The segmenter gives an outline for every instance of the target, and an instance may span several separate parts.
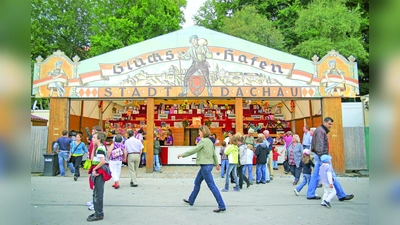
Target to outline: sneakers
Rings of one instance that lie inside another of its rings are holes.
[[[77,181],[78,178],[75,176],[74,177],[74,181]]]
[[[294,194],[295,192],[296,196],[299,196],[299,191],[298,193],[297,189],[294,189]]]
[[[86,204],[86,206],[90,206],[93,205],[93,201],[88,201]]]
[[[93,204],[89,206],[88,208],[89,209],[87,210],[94,211],[94,205]]]
[[[324,199],[325,207],[330,208],[331,208],[330,202],[328,202],[325,200]],[[322,204],[321,203],[321,205],[322,205]]]
[[[87,221],[91,222],[94,221],[103,220],[104,219],[104,215],[102,215],[98,217],[93,214],[91,215],[87,218]]]
[[[224,188],[223,188],[219,191],[224,192],[228,192],[230,190],[228,190]]]

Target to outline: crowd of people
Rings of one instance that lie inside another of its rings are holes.
[[[221,158],[221,165],[219,165],[215,147],[218,142],[215,134],[212,134],[207,126],[199,126],[199,136],[196,140],[196,146],[186,152],[178,154],[177,158],[186,157],[197,153],[196,162],[200,167],[199,171],[195,179],[193,190],[187,199],[182,199],[186,203],[193,206],[200,189],[200,185],[204,180],[214,196],[218,205],[214,212],[218,213],[227,210],[220,192],[228,192],[230,183],[234,184],[232,191],[240,192],[245,182],[248,189],[255,179],[256,184],[266,184],[273,180],[267,167],[269,159],[273,160],[273,169],[278,169],[277,158],[285,151],[285,160],[288,165],[288,169],[294,178],[293,182],[295,195],[299,196],[302,189],[308,184],[306,198],[310,200],[321,200],[321,206],[331,208],[331,200],[336,195],[340,201],[351,200],[355,196],[346,194],[337,179],[333,169],[329,149],[328,134],[333,124],[333,118],[326,117],[318,128],[312,128],[304,127],[303,141],[301,143],[299,135],[287,132],[282,136],[272,140],[267,129],[255,139],[253,135],[254,130],[249,129],[247,134],[229,132],[222,144],[219,154]],[[64,160],[76,180],[80,177],[79,169],[83,154],[87,153],[92,164],[89,170],[89,181],[90,187],[93,191],[93,201],[88,201],[89,210],[96,211],[86,219],[89,221],[95,221],[104,219],[103,205],[104,183],[112,178],[115,183],[111,186],[116,189],[120,188],[119,178],[121,171],[122,164],[127,162],[131,179],[130,187],[138,187],[137,173],[139,166],[145,164],[146,160],[143,130],[139,130],[136,134],[133,130],[128,130],[125,134],[116,134],[111,145],[107,148],[105,143],[106,135],[99,126],[93,126],[92,133],[88,138],[89,148],[82,142],[82,133],[77,133],[73,138],[69,138],[66,130],[62,132],[63,136],[57,140],[55,146],[59,161],[60,175],[65,176]],[[168,130],[168,134],[165,140],[161,140],[161,134],[157,132],[154,135],[154,160],[153,171],[161,172],[160,160],[161,144],[169,145],[173,144],[172,132]],[[225,186],[219,191],[213,179],[212,170],[214,166],[220,171],[221,178],[225,178]],[[322,198],[314,193],[318,187],[324,187],[324,194]],[[280,152],[272,146],[278,143],[284,143],[285,148]],[[253,179],[253,157],[256,157],[256,175]],[[303,178],[299,185],[301,173]]]

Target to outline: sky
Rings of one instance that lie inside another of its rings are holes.
[[[192,18],[197,12],[197,11],[200,7],[206,0],[187,0],[187,5],[185,11],[184,11],[186,23],[182,25],[182,28],[186,28],[194,25]]]

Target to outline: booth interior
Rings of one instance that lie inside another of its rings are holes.
[[[187,148],[195,145],[195,141],[198,134],[199,125],[206,125],[219,141],[216,145],[216,151],[220,152],[219,147],[229,131],[242,131],[245,135],[251,127],[254,131],[254,138],[268,128],[271,137],[281,136],[288,131],[299,134],[301,138],[303,134],[302,128],[306,125],[310,127],[317,126],[321,123],[321,100],[289,100],[243,99],[242,106],[242,113],[243,129],[236,129],[236,108],[234,99],[154,99],[154,133],[160,135],[160,139],[164,140],[170,131],[174,141],[173,146],[168,146],[168,152],[173,152],[172,149]],[[137,131],[142,128],[145,134],[149,132],[147,128],[147,99],[108,99],[106,100],[70,100],[70,129],[80,131],[84,134],[84,141],[88,135],[85,131],[86,126],[90,132],[93,126],[100,125],[107,134],[107,145],[112,144],[112,139],[115,134],[124,134],[130,129]],[[276,145],[280,150],[283,146]],[[191,160],[189,164],[195,163]]]

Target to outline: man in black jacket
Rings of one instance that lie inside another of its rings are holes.
[[[314,199],[318,200],[322,198],[316,195],[315,192],[318,184],[319,178],[319,171],[321,163],[320,157],[325,154],[329,155],[329,147],[328,138],[327,134],[328,134],[334,122],[332,118],[326,117],[323,122],[323,124],[316,129],[313,135],[311,146],[311,150],[314,154],[315,164],[313,173],[311,176],[310,182],[308,186],[307,195],[307,199]],[[340,201],[351,200],[354,196],[353,194],[347,195],[342,188],[338,180],[335,178],[333,184],[336,190],[336,194],[339,200]],[[333,174],[334,177],[336,176]]]

